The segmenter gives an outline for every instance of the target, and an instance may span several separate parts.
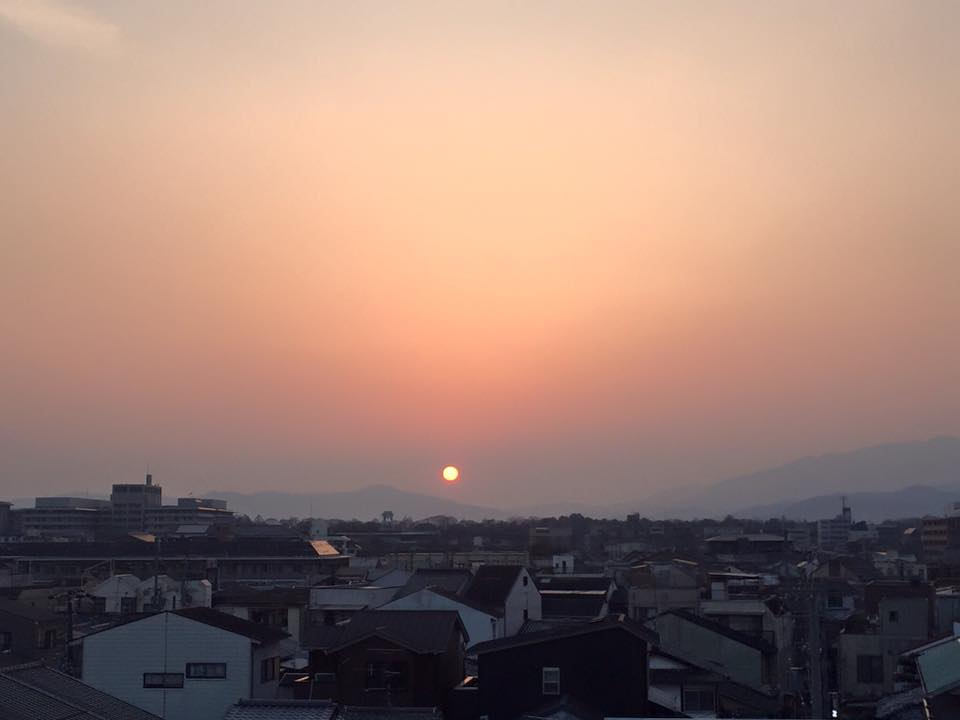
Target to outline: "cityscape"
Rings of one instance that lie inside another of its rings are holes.
[[[960,720],[960,0],[0,0],[0,720],[613,720],[648,719]]]

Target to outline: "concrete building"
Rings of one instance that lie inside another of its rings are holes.
[[[67,497],[37,497],[33,508],[25,508],[12,511],[17,518],[21,534],[28,538],[60,538],[85,541],[92,541],[109,523],[110,502],[103,499]]]
[[[700,574],[698,564],[689,561],[674,559],[675,560],[641,563],[633,567],[627,574],[629,616],[635,620],[641,622],[671,609],[687,609],[695,612],[699,608],[700,594]]]
[[[113,529],[125,532],[142,532],[147,530],[148,524],[148,512],[156,508],[160,507],[162,499],[162,488],[152,483],[152,475],[147,474],[143,484],[128,483],[114,484],[110,496],[111,518],[111,525]]]

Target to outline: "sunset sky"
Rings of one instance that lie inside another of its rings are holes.
[[[641,498],[664,488],[703,483],[810,454],[960,431],[960,2],[357,2],[72,2],[0,0],[0,498],[107,488],[110,482],[138,480],[149,468],[168,491],[339,490],[375,483],[506,507],[539,499],[611,502]],[[445,487],[439,470],[449,462],[463,469],[461,483]]]

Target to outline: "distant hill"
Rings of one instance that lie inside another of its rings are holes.
[[[803,458],[778,467],[731,478],[706,487],[656,495],[640,505],[641,514],[682,518],[699,517],[719,517],[765,506],[784,507],[805,500],[835,495],[837,501],[826,517],[835,515],[841,494],[852,496],[858,493],[888,493],[914,486],[941,488],[960,485],[960,438],[938,437],[927,441],[912,443],[893,443],[846,452]],[[910,515],[893,503],[885,512],[891,517]]]
[[[937,488],[926,486],[912,486],[898,491],[854,493],[847,495],[847,502],[852,510],[854,521],[880,522],[886,519],[916,517],[927,515],[941,515],[952,502],[960,500],[960,486],[953,488]],[[795,520],[814,520],[833,517],[839,513],[843,496],[838,493],[818,496],[795,502],[782,502],[748,508],[735,514],[746,518],[767,519],[781,516]]]
[[[450,499],[405,491],[386,485],[372,485],[349,491],[300,494],[270,491],[247,494],[227,491],[210,491],[204,495],[226,500],[230,509],[252,516],[260,515],[265,518],[314,517],[349,520],[353,519],[366,520],[378,519],[382,511],[391,510],[398,519],[407,516],[416,520],[438,515],[444,515],[473,520],[506,518],[506,513],[498,509],[459,503]]]

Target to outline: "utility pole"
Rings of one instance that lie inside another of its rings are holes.
[[[811,586],[809,594],[808,650],[810,657],[811,718],[821,718],[828,717],[824,713],[823,672],[822,662],[823,658],[821,626],[820,621],[819,592]]]

